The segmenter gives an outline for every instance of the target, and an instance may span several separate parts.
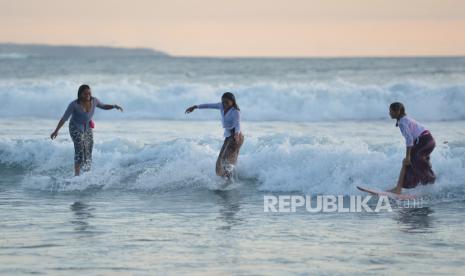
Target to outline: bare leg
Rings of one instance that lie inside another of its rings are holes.
[[[216,174],[219,176],[224,177],[226,176],[225,167],[225,160],[227,155],[229,154],[228,151],[230,151],[231,144],[235,142],[231,139],[226,139],[219,154],[216,164]]]
[[[236,142],[232,137],[227,139],[226,139],[221,150],[216,163],[216,175],[224,177],[231,177],[231,171],[227,169],[231,166],[234,166],[237,162],[239,151],[244,139],[241,133],[239,142]]]
[[[79,176],[80,174],[80,164],[79,163],[75,163],[75,167],[74,165],[75,171],[75,176]]]

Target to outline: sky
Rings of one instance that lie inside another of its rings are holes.
[[[276,57],[404,56],[451,55],[465,55],[465,0],[233,0],[55,0],[0,0],[0,42],[31,43],[40,43],[56,45],[93,45],[154,48],[177,56]]]

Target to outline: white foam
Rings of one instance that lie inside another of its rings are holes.
[[[96,186],[106,189],[143,190],[161,190],[182,189],[196,187],[215,188],[220,181],[214,171],[215,162],[221,143],[220,139],[206,138],[194,140],[185,138],[152,144],[145,144],[124,139],[116,139],[99,142],[95,145],[93,165],[92,171],[78,178],[72,178],[73,156],[72,144],[67,141],[27,140],[0,139],[0,165],[5,166],[15,166],[25,170],[22,185],[26,188],[46,190],[80,190]],[[240,180],[250,179],[257,185],[257,189],[265,191],[299,191],[309,193],[317,193],[348,194],[356,192],[355,185],[361,185],[383,189],[390,188],[397,179],[400,162],[404,154],[403,146],[394,141],[381,147],[373,147],[358,139],[350,139],[321,136],[282,135],[282,134],[246,137],[237,168]],[[463,187],[465,176],[465,148],[461,146],[438,145],[432,156],[432,162],[438,177],[435,187],[444,188]]]
[[[276,82],[242,84],[206,84],[185,83],[167,84],[158,86],[136,80],[124,80],[117,79],[110,81],[106,80],[93,86],[94,95],[107,103],[118,103],[125,107],[125,113],[105,112],[97,112],[96,118],[115,119],[132,118],[185,119],[184,111],[189,105],[207,102],[217,102],[223,92],[231,90],[235,93],[242,111],[243,120],[257,121],[268,120],[291,121],[313,121],[362,120],[388,119],[388,105],[395,100],[406,103],[408,113],[419,120],[437,121],[446,120],[465,120],[465,110],[463,106],[465,99],[465,84],[441,85],[416,82],[405,82],[382,85],[363,85],[342,81],[313,82],[309,83],[299,82],[290,83]],[[74,99],[79,83],[61,78],[57,80],[6,80],[0,81],[0,117],[27,117],[60,118],[69,102]],[[194,112],[190,117],[194,119],[212,119],[217,117],[216,112]]]

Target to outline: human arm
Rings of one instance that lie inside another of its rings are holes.
[[[222,103],[206,103],[208,104],[203,104],[197,105],[197,108],[202,109],[221,109],[221,107]]]
[[[73,102],[69,104],[65,112],[59,122],[56,128],[52,133],[50,136],[52,140],[56,138],[60,129],[69,118],[72,114],[74,109],[74,105]]]
[[[407,166],[410,165],[411,150],[413,146],[414,142],[413,136],[407,124],[406,123],[403,123],[399,124],[399,127],[403,136],[404,136],[406,145],[406,152],[405,157],[403,161],[403,166]]]
[[[240,138],[241,129],[240,118],[240,113],[238,110],[235,110],[234,114],[233,112],[233,122],[234,134],[234,138],[236,142],[239,142]]]
[[[65,121],[62,119],[61,118],[56,128],[52,133],[50,136],[50,137],[52,140],[56,138],[58,134],[59,131],[66,121]]]
[[[96,106],[101,109],[107,110],[114,109],[120,110],[122,113],[123,109],[123,108],[118,105],[114,104],[115,105],[105,104],[101,102],[96,97],[95,99],[97,103]]]
[[[403,166],[409,166],[411,163],[411,153],[412,147],[410,146],[411,147],[406,147],[406,153],[405,157],[403,161]]]
[[[220,109],[221,107],[221,103],[208,103],[210,104],[205,104],[195,105],[190,107],[186,109],[185,113],[187,114],[192,112],[196,109]]]

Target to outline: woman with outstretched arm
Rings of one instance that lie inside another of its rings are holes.
[[[244,137],[241,131],[240,120],[240,110],[236,102],[235,96],[231,92],[227,92],[222,95],[220,103],[194,105],[186,109],[186,113],[190,113],[197,109],[216,109],[220,110],[225,139],[216,163],[216,174],[222,177],[229,178],[231,177],[238,158],[239,152],[244,140]]]
[[[114,109],[123,110],[119,105],[110,105],[101,103],[98,99],[92,96],[90,87],[84,84],[79,87],[78,92],[77,99],[71,102],[63,115],[56,128],[50,136],[52,140],[56,138],[59,131],[66,121],[71,117],[69,125],[69,132],[74,144],[74,148],[75,152],[74,157],[74,161],[75,175],[78,176],[80,174],[81,168],[86,171],[90,169],[92,157],[93,141],[93,133],[94,123],[92,120],[93,115],[96,107],[106,110]]]

